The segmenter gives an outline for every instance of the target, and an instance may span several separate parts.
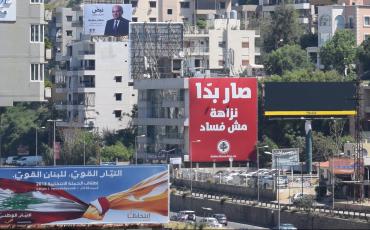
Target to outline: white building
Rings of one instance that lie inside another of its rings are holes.
[[[1,71],[0,76],[0,106],[12,106],[14,102],[29,101],[44,101],[45,91],[44,92],[45,64],[46,64],[45,57],[44,30],[46,22],[44,16],[44,5],[42,0],[29,0],[25,1],[0,1],[0,67]]]
[[[251,73],[254,68],[262,68],[263,66],[255,64],[256,57],[260,56],[260,49],[255,47],[255,40],[260,37],[255,30],[244,30],[240,29],[240,21],[235,18],[225,19],[215,19],[212,25],[210,25],[205,29],[196,29],[192,27],[186,31],[184,38],[184,44],[185,62],[184,66],[185,74],[187,73],[191,75],[198,74],[208,74],[224,76],[237,76],[247,70]]]
[[[129,63],[129,45],[128,39],[99,36],[86,36],[82,34],[82,10],[73,10],[64,8],[56,10],[56,54],[55,59],[59,64],[55,73],[56,92],[55,99],[56,108],[65,115],[63,122],[56,123],[58,126],[68,128],[74,127],[95,129],[100,132],[109,130],[110,131],[118,130],[127,128],[130,124],[131,119],[130,117],[133,106],[137,101],[137,95],[130,82]]]

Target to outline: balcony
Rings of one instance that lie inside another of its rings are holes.
[[[95,50],[83,50],[78,52],[79,57],[78,58],[83,60],[90,59],[95,59]]]
[[[260,47],[255,47],[255,55],[257,56],[261,55],[261,51]]]
[[[209,48],[207,47],[189,47],[184,49],[187,54],[189,55],[200,56],[209,55]]]
[[[55,101],[54,104],[56,109],[59,110],[65,110],[67,109],[67,105],[66,101]]]
[[[309,22],[309,18],[307,17],[300,17],[299,19],[298,17],[298,22],[301,24],[308,24]]]
[[[133,121],[135,125],[148,125],[167,126],[184,126],[185,119],[183,118],[176,119],[164,118],[134,118]]]
[[[72,27],[82,27],[83,25],[83,21],[78,21],[80,20],[76,21],[73,21],[72,23]]]

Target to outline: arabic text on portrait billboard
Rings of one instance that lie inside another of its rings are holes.
[[[127,224],[150,223],[160,224],[168,222],[169,205],[168,200],[168,166],[142,166],[138,167],[122,166],[71,167],[45,168],[0,168],[0,226],[5,224],[10,225],[24,224],[28,225],[37,224],[53,225],[80,224]]]
[[[16,0],[0,0],[0,22],[5,22],[16,21]]]
[[[254,160],[254,155],[257,136],[257,81],[255,78],[191,78],[189,81],[190,114],[189,123],[189,139],[190,159],[194,162],[223,162],[231,160],[236,161],[247,161]]]
[[[85,4],[84,9],[84,33],[89,35],[108,36],[128,36],[129,32],[129,22],[132,21],[132,4]]]

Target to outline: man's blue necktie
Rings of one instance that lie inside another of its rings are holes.
[[[114,22],[113,32],[116,33],[117,33],[118,29],[118,22],[116,19]]]

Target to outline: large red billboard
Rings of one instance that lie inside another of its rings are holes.
[[[231,160],[234,161],[247,161],[254,160],[255,145],[257,140],[257,79],[253,78],[191,78],[189,81],[189,97],[190,101],[189,122],[189,138],[190,160],[194,162],[222,162]]]

